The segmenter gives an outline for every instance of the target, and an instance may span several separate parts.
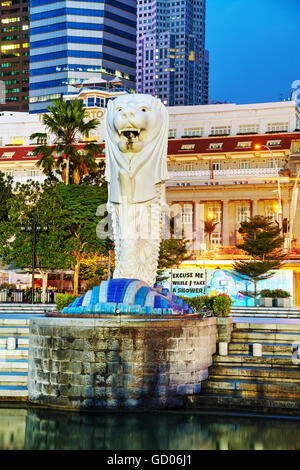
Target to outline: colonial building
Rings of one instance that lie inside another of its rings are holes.
[[[168,149],[168,165],[170,178],[166,185],[168,203],[172,214],[179,215],[183,234],[189,241],[192,258],[183,265],[188,268],[203,267],[230,267],[233,259],[242,255],[236,247],[239,242],[238,228],[242,221],[255,214],[270,216],[284,227],[285,243],[289,254],[285,269],[293,270],[295,305],[300,305],[300,263],[300,208],[297,189],[300,166],[300,153],[299,110],[295,101],[275,103],[265,103],[246,105],[222,104],[203,106],[169,107],[170,127]],[[33,143],[29,136],[35,132],[43,132],[42,115],[4,112],[0,117],[0,170],[14,177],[15,182],[26,182],[29,178],[41,182],[45,177],[36,166],[37,158],[32,156]],[[88,139],[99,143],[104,153],[99,153],[98,160],[105,158],[104,118],[107,100],[127,91],[120,89],[109,90],[109,83],[104,83],[102,89],[82,87],[73,95],[85,102],[87,117],[96,117],[101,121],[98,127]],[[205,222],[214,219],[218,223],[210,236],[205,230]],[[66,99],[72,99],[70,94]]]

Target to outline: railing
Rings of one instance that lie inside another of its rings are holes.
[[[215,179],[217,179],[221,177],[230,178],[234,176],[247,177],[251,176],[256,177],[264,176],[275,177],[277,176],[277,168],[256,168],[240,169],[236,169],[232,168],[232,169],[215,170],[212,172],[209,170],[182,171],[169,171],[170,180],[175,180],[179,178],[189,179],[193,178],[198,179],[212,179],[212,174]]]
[[[16,184],[18,183],[25,184],[30,180],[32,180],[35,182],[43,183],[45,181],[46,177],[45,175],[31,176],[17,176],[13,175],[13,183]]]
[[[32,296],[31,290],[9,290],[5,289],[5,290],[0,291],[0,303],[27,303],[31,304]],[[44,302],[42,302],[42,291],[35,291],[34,298],[34,303],[55,303],[56,297],[56,292],[52,291],[46,291],[45,296]]]

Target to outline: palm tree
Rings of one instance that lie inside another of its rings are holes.
[[[218,222],[216,218],[210,218],[204,221],[204,230],[207,235],[208,233],[208,241],[209,241],[208,245],[208,249],[210,252],[211,248],[211,236],[218,224]]]
[[[98,167],[94,157],[102,151],[98,144],[91,142],[87,143],[82,149],[78,150],[75,146],[82,137],[88,137],[90,132],[98,126],[100,120],[94,119],[87,121],[85,118],[85,109],[82,101],[75,99],[68,102],[61,99],[54,101],[52,105],[47,108],[48,114],[43,114],[43,123],[49,133],[54,136],[54,140],[52,144],[47,146],[47,133],[35,133],[30,136],[31,141],[37,139],[38,146],[31,152],[36,156],[41,156],[36,165],[42,167],[45,174],[49,176],[53,175],[53,169],[59,169],[62,173],[62,177],[66,184],[69,184],[71,174],[73,177],[73,182],[79,184],[81,176],[90,172],[97,172]]]

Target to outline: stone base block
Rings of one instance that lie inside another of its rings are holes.
[[[30,328],[28,375],[28,398],[30,403],[42,406],[67,409],[98,408],[111,409],[126,408],[158,409],[184,407],[188,398],[201,392],[201,382],[207,378],[208,368],[212,363],[212,357],[216,350],[216,319],[179,319],[116,319],[52,318],[42,317],[31,319]]]

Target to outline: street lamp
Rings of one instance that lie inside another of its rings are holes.
[[[48,230],[48,225],[45,223],[43,226],[40,224],[33,218],[29,224],[28,226],[23,225],[22,224],[20,229],[22,233],[28,232],[28,233],[32,234],[33,239],[32,246],[32,274],[31,299],[31,303],[34,304],[34,284],[36,264],[36,241],[37,241],[36,237],[37,233],[42,233],[40,232],[48,233],[49,229]]]
[[[279,174],[279,170],[278,166],[274,157],[274,155],[270,147],[266,145],[257,144],[256,146],[255,144],[255,149],[258,149],[265,148],[270,152],[272,159],[274,167],[276,170],[277,175],[278,197],[278,210],[280,226],[282,229],[282,207],[281,194],[280,179]]]

